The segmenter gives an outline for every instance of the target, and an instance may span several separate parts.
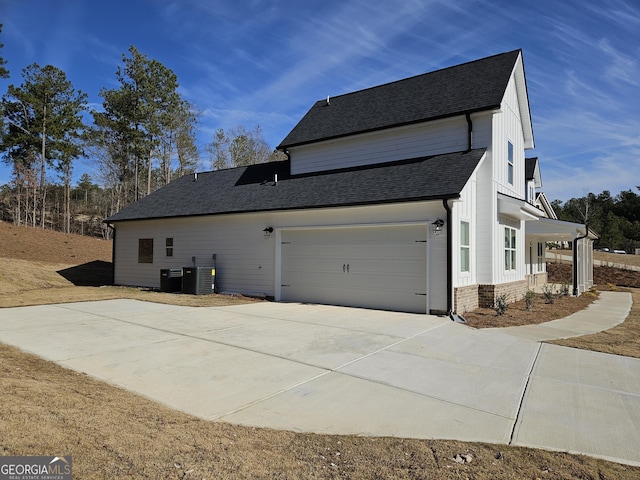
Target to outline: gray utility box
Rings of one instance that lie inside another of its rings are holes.
[[[183,269],[179,268],[175,268],[171,269],[161,269],[160,274],[160,292],[167,292],[171,293],[176,292],[180,292],[182,289],[182,283]]]
[[[215,268],[210,266],[209,267],[202,266],[198,267],[183,267],[182,288],[183,293],[199,295],[215,293]]]

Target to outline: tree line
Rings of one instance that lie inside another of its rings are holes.
[[[0,152],[3,162],[11,168],[11,182],[0,187],[0,219],[28,225],[70,232],[87,233],[109,237],[109,230],[101,227],[101,220],[184,174],[193,173],[203,163],[196,145],[197,109],[178,92],[178,80],[176,74],[157,60],[151,59],[132,46],[122,56],[122,63],[116,70],[117,88],[100,90],[101,109],[89,110],[86,93],[76,89],[63,71],[52,65],[41,66],[35,63],[22,69],[22,84],[9,85],[0,102]],[[216,131],[210,144],[205,146],[212,170],[275,160],[283,157],[269,148],[259,127],[249,130],[243,127]],[[83,175],[76,187],[71,186],[74,165],[81,158],[89,159],[93,166],[91,175]],[[9,78],[6,62],[0,55],[0,78]]]
[[[624,250],[630,253],[634,253],[636,248],[640,248],[640,195],[630,189],[613,196],[606,190],[597,195],[592,193],[580,198],[573,198],[563,203],[559,200],[555,200],[551,203],[559,219],[588,225],[592,229],[600,236],[595,243],[596,248],[604,248]],[[635,189],[640,190],[640,185]]]

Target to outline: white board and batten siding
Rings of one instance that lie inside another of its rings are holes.
[[[405,126],[357,135],[291,148],[290,152],[292,160],[291,167],[291,174],[299,174],[360,166],[460,151],[467,149],[467,124],[464,115],[422,124]]]
[[[453,204],[452,213],[454,228],[454,232],[452,242],[452,259],[453,281],[454,287],[472,285],[477,283],[477,270],[476,263],[477,253],[476,249],[477,227],[478,223],[476,214],[477,186],[477,171],[471,177],[467,184],[462,191],[459,200]],[[465,221],[469,223],[469,272],[463,272],[461,266],[461,222]],[[478,167],[483,168],[482,164]]]
[[[227,215],[125,222],[117,223],[115,284],[159,287],[161,269],[191,266],[194,255],[197,265],[210,266],[212,255],[216,253],[216,279],[220,291],[274,296],[276,300],[304,301],[409,311],[446,310],[446,233],[433,239],[430,224],[437,218],[445,218],[441,202],[416,202],[416,203],[255,214]],[[330,289],[333,279],[327,282],[318,263],[328,263],[329,259],[342,270],[342,265],[348,265],[351,276],[342,278],[342,287],[348,286],[352,293],[349,297],[329,296],[317,288],[325,284]],[[153,264],[138,264],[138,242],[140,238],[154,238]],[[286,250],[294,238],[298,240],[305,256],[297,261]],[[305,289],[295,285],[297,280],[316,287],[313,296],[297,295]],[[165,238],[173,238],[173,258],[165,255]],[[269,226],[275,230],[268,238],[264,237],[263,229]],[[412,295],[401,301],[402,290],[411,291]],[[287,292],[284,283],[295,286]],[[291,277],[295,269],[299,277]]]
[[[509,81],[501,107],[501,112],[493,115],[493,149],[492,153],[494,161],[494,178],[497,184],[497,191],[516,198],[525,198],[525,142],[517,91],[514,76]],[[509,184],[507,167],[508,147],[509,140],[513,145],[514,163],[513,184]]]

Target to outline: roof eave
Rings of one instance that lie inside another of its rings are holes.
[[[514,66],[513,74],[515,79],[518,101],[519,107],[521,114],[521,120],[523,129],[524,141],[524,149],[534,149],[535,145],[533,131],[531,114],[525,73],[522,52],[521,50]]]
[[[282,208],[241,210],[228,212],[211,212],[188,214],[164,216],[137,218],[114,219],[110,218],[102,221],[111,225],[119,223],[128,222],[158,220],[166,220],[180,218],[187,218],[211,216],[239,215],[244,214],[309,210],[313,210],[331,208],[347,208],[363,206],[385,205],[418,202],[449,200],[453,200],[460,197],[460,193],[448,193],[448,194],[414,197],[399,199],[390,199],[378,201],[354,202],[339,204],[329,204],[306,206],[299,206],[287,208]]]
[[[429,122],[471,114],[482,112],[491,112],[500,109],[502,105],[498,104],[480,108],[467,110],[453,113],[426,118],[409,122],[404,122],[390,125],[386,125],[381,127],[352,132],[345,134],[326,137],[302,142],[287,144],[281,144],[276,147],[277,150],[286,151],[287,149],[302,146],[309,145],[342,138],[346,138],[363,134],[381,131],[406,126]]]

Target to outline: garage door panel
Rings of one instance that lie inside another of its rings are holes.
[[[426,226],[387,226],[375,227],[305,230],[283,232],[281,250],[281,296],[283,300],[333,304],[418,312],[426,312]]]

